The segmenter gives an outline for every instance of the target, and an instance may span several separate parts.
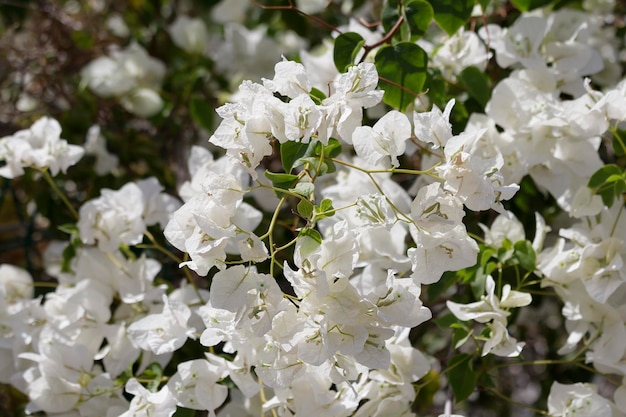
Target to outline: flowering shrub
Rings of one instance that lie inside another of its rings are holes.
[[[120,10],[105,2],[52,2],[48,8],[9,9],[19,24],[2,23],[6,65],[13,71],[0,82],[1,92],[14,106],[2,117],[7,126],[0,141],[1,210],[7,244],[22,241],[23,251],[3,251],[0,267],[0,384],[5,414],[83,417],[178,416],[438,416],[475,415],[626,416],[626,315],[624,309],[626,272],[625,159],[626,83],[623,79],[623,11],[612,1],[533,1],[443,0],[249,2],[163,2],[133,1]]]

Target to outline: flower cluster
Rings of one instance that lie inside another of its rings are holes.
[[[0,384],[12,386],[27,397],[26,412],[69,417],[169,417],[179,414],[219,416],[349,416],[364,417],[436,415],[453,417],[453,399],[460,413],[470,414],[476,397],[490,394],[519,405],[511,380],[512,399],[495,382],[508,365],[571,365],[615,385],[611,398],[589,380],[551,381],[549,392],[528,401],[547,404],[547,415],[626,416],[626,317],[624,313],[626,233],[623,124],[626,120],[626,81],[620,82],[619,43],[601,15],[563,7],[523,13],[510,25],[450,26],[436,2],[416,1],[384,3],[380,27],[371,30],[353,18],[334,40],[321,41],[321,54],[303,50],[298,61],[284,57],[306,44],[294,35],[267,37],[268,27],[246,28],[247,2],[222,1],[212,9],[211,20],[225,24],[220,34],[184,9],[165,11],[155,42],[172,42],[181,58],[171,65],[151,57],[137,40],[92,61],[81,72],[82,84],[99,97],[114,98],[134,117],[124,128],[147,136],[187,115],[202,131],[203,143],[184,149],[187,166],[176,187],[172,176],[150,171],[148,162],[109,152],[105,131],[111,108],[89,123],[84,148],[61,139],[61,123],[47,116],[0,140],[0,175],[17,182],[31,168],[46,179],[72,221],[59,227],[70,239],[48,242],[43,259],[45,274],[56,282],[51,286],[21,267],[0,263]],[[208,90],[239,85],[215,111],[222,120],[212,127],[197,90],[201,80]],[[557,347],[541,345],[536,316],[552,308]],[[317,1],[275,8],[299,12],[304,18],[333,6],[347,11],[353,6]],[[87,181],[67,181],[76,165],[96,172]],[[430,56],[430,64],[399,54],[403,49]],[[123,21],[108,20],[115,32],[129,36]],[[174,159],[182,152],[174,146],[159,156]],[[428,92],[412,97],[410,89],[426,83]],[[161,91],[181,87],[180,99]],[[475,85],[494,86],[487,96]],[[119,148],[133,151],[143,140]],[[80,158],[96,157],[92,168]]]

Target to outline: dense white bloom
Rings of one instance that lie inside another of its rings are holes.
[[[111,252],[117,249],[120,244],[134,245],[142,241],[146,227],[158,223],[164,226],[174,210],[178,208],[180,204],[176,199],[162,192],[163,188],[154,177],[134,183],[128,183],[118,190],[102,189],[100,197],[88,201],[80,208],[78,226],[80,236],[83,242],[89,244],[97,243],[100,249],[107,252]]]
[[[77,163],[84,154],[84,149],[80,146],[68,144],[66,140],[60,138],[61,126],[56,120],[48,117],[42,117],[28,129],[21,130],[10,136],[0,138],[0,161],[5,161],[6,165],[0,167],[0,176],[7,178],[14,178],[23,174],[26,167],[34,167],[42,169],[49,169],[52,176],[56,175],[61,171],[65,173],[69,167]]]
[[[444,149],[445,163],[435,169],[444,180],[444,189],[451,192],[460,199],[467,208],[477,211],[492,209],[503,211],[501,201],[511,199],[520,187],[515,184],[505,185],[503,176],[499,171],[504,163],[502,155],[483,140],[484,130],[465,132],[450,139]]]
[[[271,91],[261,85],[250,82],[245,82],[240,85],[239,90],[242,95],[243,99],[236,103],[228,103],[215,110],[223,120],[209,140],[213,144],[227,150],[227,155],[242,164],[254,178],[257,174],[255,170],[263,158],[271,154],[272,150],[270,139],[272,135],[272,127],[269,120],[265,115],[269,104],[283,103],[273,96]]]

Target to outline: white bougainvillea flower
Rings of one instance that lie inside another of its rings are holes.
[[[561,384],[555,381],[551,387],[548,399],[548,411],[552,417],[567,417],[572,416],[583,417],[612,416],[612,409],[610,401],[601,396],[597,392],[597,387],[591,384],[578,383],[574,384]]]
[[[215,409],[222,405],[227,398],[228,394],[228,389],[225,385],[221,385],[217,383],[228,375],[229,371],[224,359],[215,355],[207,354],[205,359],[198,359],[179,363],[177,367],[177,372],[170,379],[167,384],[172,394],[176,399],[179,406],[195,410],[208,410],[211,417],[215,417]]]
[[[472,320],[482,323],[486,323],[490,331],[489,338],[483,348],[482,356],[491,353],[501,356],[518,356],[524,346],[523,342],[518,342],[508,334],[506,326],[510,308],[527,306],[532,302],[531,294],[512,290],[509,284],[504,285],[500,299],[495,294],[495,280],[489,275],[486,280],[486,293],[480,301],[467,304],[461,304],[448,300],[446,304],[454,316],[461,320],[467,321]]]
[[[168,32],[176,45],[187,52],[193,54],[204,54],[208,48],[210,40],[208,30],[203,20],[199,18],[193,18],[183,15],[178,15],[175,20],[168,28]]]
[[[332,135],[336,131],[340,138],[347,143],[351,144],[352,134],[357,127],[362,126],[363,108],[373,107],[381,101],[383,94],[383,90],[377,90],[378,76],[374,63],[361,63],[349,68],[347,72],[339,75],[331,85],[332,89],[332,94],[322,102],[321,110],[323,115],[317,138],[325,144]]]
[[[516,242],[525,240],[525,233],[523,225],[514,215],[512,212],[508,211],[499,215],[498,215],[489,228],[482,224],[478,224],[485,234],[485,243],[497,248],[502,247],[503,242],[505,239],[514,244]]]
[[[114,154],[107,151],[106,144],[106,138],[101,133],[100,125],[93,125],[88,130],[84,147],[86,155],[92,155],[97,159],[94,168],[95,172],[99,175],[105,175],[111,172],[118,168],[119,158]]]
[[[188,326],[188,322],[191,315],[191,310],[186,305],[176,301],[170,300],[167,296],[163,295],[163,313],[151,314],[135,322],[128,327],[128,332],[134,343],[142,349],[150,351],[158,355],[165,353],[173,352],[181,347],[189,337],[195,339],[195,329]]]
[[[476,211],[491,209],[501,212],[504,210],[501,201],[510,199],[520,189],[517,184],[505,185],[503,177],[499,170],[505,163],[501,153],[490,146],[481,139],[486,129],[476,131],[465,132],[450,139],[444,149],[446,162],[436,168],[437,173],[445,180],[444,189],[451,192],[460,199],[467,208]]]
[[[127,111],[140,117],[149,117],[158,113],[163,107],[164,102],[155,89],[142,87],[133,90],[127,94],[120,98],[120,103]]]
[[[287,103],[276,100],[269,101],[266,113],[271,125],[271,132],[281,144],[287,141],[293,141],[307,143],[317,130],[321,119],[321,113],[316,105],[310,97],[306,94],[301,94]]]
[[[461,224],[465,214],[461,200],[444,190],[441,183],[433,183],[421,188],[411,204],[411,217],[417,227],[423,229],[433,232],[444,232],[452,229]]]
[[[430,112],[424,112],[420,113],[414,112],[413,118],[414,122],[414,131],[417,139],[423,142],[431,143],[433,148],[436,149],[445,146],[447,142],[452,136],[452,128],[449,120],[452,109],[455,103],[455,99],[451,99],[447,104],[443,112],[434,104]]]
[[[404,154],[406,146],[406,140],[410,138],[411,134],[411,125],[406,115],[394,110],[386,114],[380,119],[376,123],[373,127],[365,126],[356,127],[352,135],[352,142],[358,156],[362,158],[373,166],[378,166],[382,160],[385,166],[389,166],[388,157],[391,159],[391,166],[398,167],[399,165],[398,157]]]
[[[545,67],[546,64],[544,59],[538,51],[546,35],[548,28],[548,23],[546,19],[539,16],[523,15],[518,19],[508,28],[503,29],[496,25],[490,25],[486,28],[479,29],[479,35],[485,40],[489,39],[489,44],[496,52],[496,61],[500,67],[505,68],[518,63],[527,68],[538,68]]]
[[[161,84],[166,72],[166,67],[162,62],[149,56],[145,49],[136,42],[132,42],[126,49],[112,49],[109,56],[97,58],[81,70],[82,81],[89,89],[99,96],[104,97],[115,97],[121,99],[124,107],[130,112],[141,117],[149,117],[159,112],[163,106],[163,102],[157,92],[160,88]]]
[[[14,178],[23,174],[26,167],[34,167],[42,169],[48,169],[53,176],[61,171],[65,173],[69,167],[77,163],[83,157],[84,149],[80,146],[68,144],[66,140],[60,138],[61,127],[57,120],[47,117],[43,117],[38,120],[28,129],[20,130],[12,135],[0,138],[0,161],[5,161],[6,165],[0,167],[0,176],[7,178]]]
[[[168,222],[173,212],[180,207],[180,202],[173,197],[161,192],[163,188],[154,177],[133,183],[128,183],[118,190],[102,189],[100,197],[88,201],[79,209],[79,219],[77,224],[81,240],[87,244],[97,243],[99,248],[106,252],[112,252],[118,249],[120,244],[133,245],[141,242],[147,227],[158,223],[163,226]]]
[[[273,92],[277,92],[292,99],[304,94],[308,95],[311,89],[311,85],[306,72],[305,68],[302,64],[292,61],[288,61],[283,56],[283,60],[277,63],[274,68],[275,74],[273,80],[263,79],[263,85]]]
[[[129,408],[126,412],[122,413],[119,417],[171,417],[176,411],[176,400],[167,385],[163,386],[158,392],[151,392],[141,385],[135,378],[130,378],[126,384],[125,388],[127,392],[134,395],[130,403]]]
[[[571,203],[570,215],[576,218],[588,217],[589,216],[594,216],[600,213],[604,207],[604,204],[600,195],[596,194],[587,186],[581,186],[575,194]]]
[[[441,70],[443,77],[453,83],[457,82],[457,76],[464,69],[473,65],[483,71],[492,54],[484,49],[485,47],[478,35],[473,31],[462,28],[453,35],[449,37],[444,41],[433,51],[432,60],[432,66]]]
[[[411,276],[418,284],[431,284],[437,282],[445,271],[456,271],[474,265],[476,261],[478,252],[478,245],[467,233],[465,226],[461,223],[446,231],[432,231],[424,230],[416,232],[412,229],[416,247],[408,249],[407,253],[411,263],[413,272]]]
[[[34,294],[33,279],[29,272],[16,266],[8,264],[0,264],[0,296],[9,301],[16,301],[20,299],[27,300],[32,298]]]

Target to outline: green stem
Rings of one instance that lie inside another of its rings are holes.
[[[549,416],[551,414],[546,411],[538,409],[529,405],[519,402],[501,393],[495,389],[491,387],[484,388],[490,393],[516,406],[525,408],[531,410],[537,414]]]
[[[75,219],[78,220],[79,216],[77,212],[71,203],[65,195],[61,191],[58,187],[49,173],[47,169],[33,167],[41,173],[44,178],[63,202],[69,210]]]

